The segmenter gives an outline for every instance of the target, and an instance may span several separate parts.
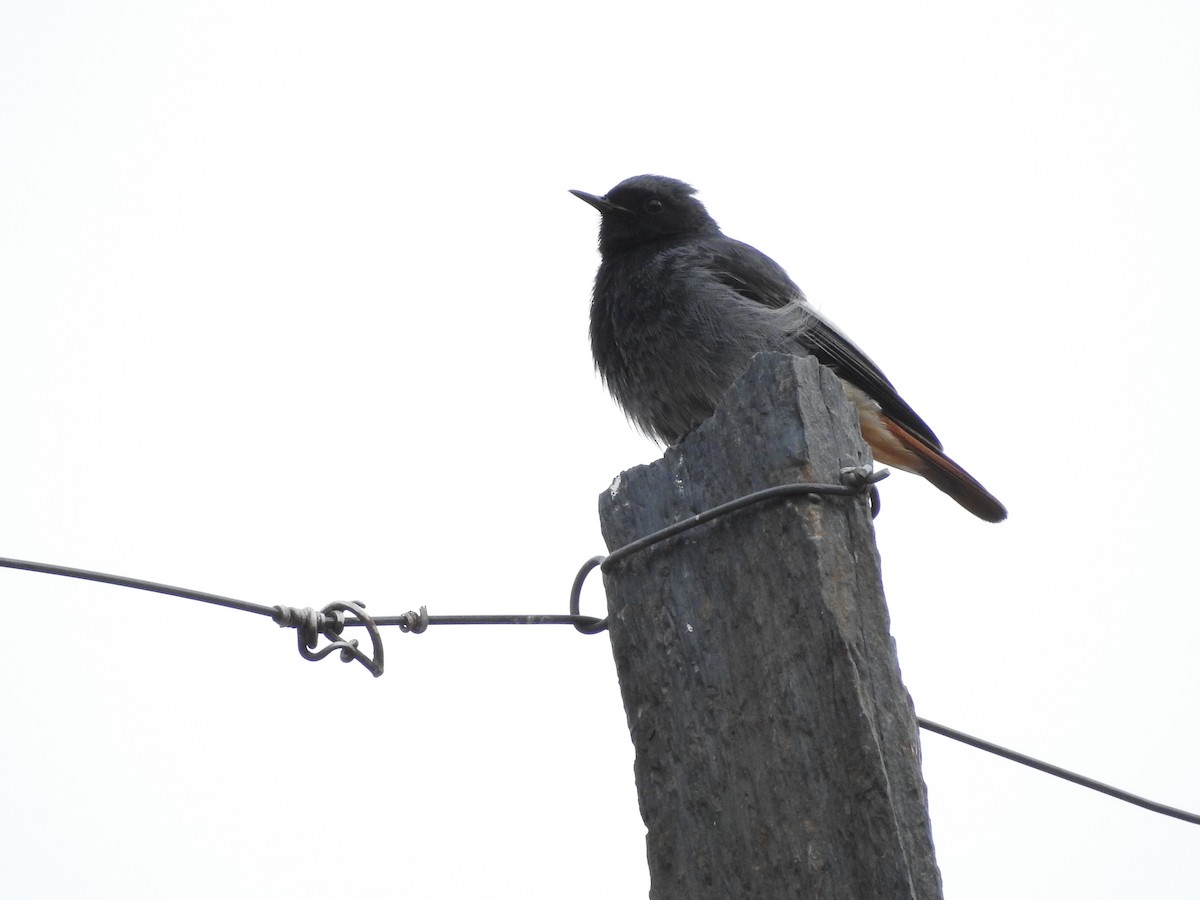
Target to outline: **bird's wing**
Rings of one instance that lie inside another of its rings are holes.
[[[800,304],[806,313],[803,326],[796,335],[796,344],[820,362],[835,370],[840,377],[859,388],[879,404],[884,414],[940,450],[942,445],[932,430],[900,396],[890,381],[870,358],[835,326],[809,305],[802,292],[777,263],[750,245],[723,236],[703,243],[702,251],[711,269],[721,281],[743,298],[774,309],[782,309],[791,304]]]
[[[804,294],[776,262],[752,246],[723,236],[701,241],[697,248],[702,255],[702,264],[719,280],[745,298],[771,308],[782,308],[798,299],[804,301]]]

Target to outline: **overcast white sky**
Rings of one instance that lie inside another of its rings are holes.
[[[586,334],[597,216],[566,189],[602,192],[628,175],[653,171],[693,182],[726,232],[766,250],[880,364],[956,457],[1009,506],[1010,522],[984,526],[920,480],[898,473],[886,482],[877,538],[904,677],[920,714],[1181,807],[1200,811],[1196,483],[1193,476],[1200,236],[1200,8],[1193,2],[840,3],[78,3],[9,1],[0,6],[0,554],[176,583],[271,605],[361,600],[377,613],[565,612],[569,582],[584,559],[602,551],[595,499],[617,473],[659,453],[627,426],[593,375]],[[0,664],[0,895],[17,898],[322,897],[335,890],[421,898],[645,897],[648,884],[629,740],[607,639],[563,629],[434,629],[421,637],[387,632],[387,674],[298,658],[293,637],[261,618],[168,597],[0,570],[6,638]],[[923,743],[938,858],[950,898],[1193,898],[1200,895],[1200,831],[926,734]],[[584,605],[602,615],[605,599],[596,577]]]

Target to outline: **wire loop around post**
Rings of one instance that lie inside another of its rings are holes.
[[[580,607],[582,589],[587,577],[592,570],[602,564],[606,558],[605,556],[595,556],[584,563],[575,578],[571,589],[569,609],[572,616],[581,616]],[[605,618],[592,622],[575,622],[574,626],[579,633],[586,634],[594,634],[607,629],[609,619]]]
[[[840,474],[842,483],[849,487],[867,491],[872,520],[877,518],[880,512],[881,504],[880,494],[877,487],[877,482],[887,477],[891,472],[886,469],[875,470],[867,466],[843,467]]]

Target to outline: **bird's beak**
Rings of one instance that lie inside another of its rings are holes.
[[[625,208],[611,202],[604,197],[598,196],[583,191],[571,189],[570,193],[592,206],[603,214],[613,211],[628,212]]]

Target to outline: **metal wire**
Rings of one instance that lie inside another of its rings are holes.
[[[872,472],[865,468],[856,467],[844,469],[842,473],[844,483],[839,485],[808,483],[796,483],[777,486],[757,491],[709,509],[625,545],[610,553],[600,565],[607,567],[647,548],[720,517],[726,516],[749,506],[772,499],[800,495],[825,495],[852,496],[870,488],[891,473],[885,469]]]
[[[204,592],[157,583],[139,579],[62,566],[0,557],[0,567],[16,569],[111,584],[122,587],[176,596],[274,618],[276,608]]]
[[[370,617],[362,604],[333,602],[320,611],[282,606],[267,606],[204,592],[123,576],[63,566],[0,557],[0,566],[85,580],[190,599],[269,617],[282,627],[296,628],[299,653],[307,660],[321,660],[337,649],[343,662],[358,661],[378,678],[383,672],[383,645],[377,628],[394,626],[406,633],[421,634],[431,625],[571,625],[583,634],[596,634],[608,628],[607,619],[580,614],[580,597],[586,577],[594,568],[616,563],[632,555],[727,514],[774,498],[807,495],[851,496],[867,490],[871,497],[872,515],[878,514],[879,500],[874,484],[889,474],[886,469],[873,471],[865,467],[851,467],[841,470],[842,484],[795,483],[761,490],[710,509],[633,542],[607,555],[590,558],[578,572],[571,590],[568,615],[544,614],[459,615],[431,616],[425,607],[396,616]],[[341,632],[347,627],[366,627],[373,647],[370,657],[359,649],[358,641],[342,639]],[[321,650],[315,650],[322,635],[331,643]]]
[[[403,632],[422,633],[427,626],[437,625],[574,625],[578,628],[583,628],[590,624],[605,621],[591,616],[555,614],[500,614],[432,616],[425,613],[410,612],[399,616],[389,616],[375,617],[372,621],[379,626],[398,626]],[[359,624],[355,622],[346,622],[348,626]]]
[[[277,625],[296,628],[299,653],[307,660],[321,660],[337,650],[343,662],[360,661],[376,678],[383,674],[383,647],[379,627],[397,626],[402,632],[420,634],[432,625],[484,625],[505,624],[528,625],[573,625],[580,633],[593,634],[607,629],[608,620],[580,614],[580,597],[585,580],[593,569],[610,566],[646,549],[713,520],[769,499],[802,495],[850,496],[868,490],[873,517],[879,513],[879,495],[874,485],[889,474],[886,469],[873,472],[865,468],[849,468],[842,471],[843,485],[796,483],[761,490],[704,511],[630,543],[605,556],[593,556],[578,570],[570,594],[570,614],[429,616],[426,607],[397,616],[370,617],[361,603],[333,602],[320,610],[282,606],[266,606],[209,593],[95,571],[0,557],[0,567],[75,578],[185,598],[270,617]],[[1198,825],[1200,816],[1162,804],[919,717],[919,727],[1151,811]],[[372,643],[371,657],[359,649],[359,641],[342,639],[342,631],[349,626],[365,627]],[[331,643],[317,651],[322,635]]]
[[[1200,824],[1200,815],[1188,812],[1138,796],[1104,783],[1036,759],[1009,749],[919,717],[918,724],[924,729],[1029,767],[1157,813],[1194,824]]]
[[[365,612],[365,604],[337,601],[326,606],[319,612],[310,608],[299,609],[282,606],[275,607],[274,621],[282,627],[297,627],[298,648],[302,657],[311,661],[319,661],[336,650],[340,650],[340,659],[344,662],[358,661],[376,677],[380,677],[384,670],[384,649],[377,625]],[[372,645],[372,655],[369,657],[359,649],[359,643],[357,639],[345,640],[340,637],[342,630],[348,623],[366,626]],[[326,637],[332,643],[315,652],[320,636]],[[349,613],[356,618],[347,623],[344,613]]]
[[[306,659],[319,661],[337,649],[343,662],[359,661],[378,678],[383,672],[383,645],[376,626],[365,613],[364,605],[334,601],[319,612],[309,608],[299,609],[283,606],[268,606],[205,592],[129,577],[63,566],[9,558],[0,558],[0,567],[68,577],[190,599],[269,617],[282,627],[297,628],[299,651]],[[343,640],[338,636],[347,623],[367,627],[373,647],[372,655],[368,656],[360,650],[358,640]],[[332,643],[318,652],[313,652],[318,642],[318,635],[325,636]],[[347,611],[356,618],[347,622],[343,616]]]
[[[423,633],[428,626],[459,624],[570,624],[583,634],[595,634],[607,629],[609,620],[580,614],[580,599],[584,582],[593,569],[614,564],[637,553],[716,519],[753,505],[777,498],[804,495],[852,496],[867,491],[871,497],[872,515],[877,514],[879,503],[875,484],[890,474],[886,469],[874,470],[864,467],[846,467],[841,473],[843,484],[795,483],[763,489],[709,509],[623,546],[606,556],[595,556],[583,564],[573,583],[569,600],[570,615],[496,615],[474,616],[429,616],[425,607],[394,617],[375,617],[374,622],[379,625],[397,625],[406,633]]]
[[[605,556],[595,556],[584,563],[577,574],[572,585],[569,601],[569,608],[572,616],[578,616],[580,612],[580,601],[582,589],[588,575],[595,568],[603,564]],[[608,625],[607,617],[595,620],[590,624],[576,623],[575,628],[583,634],[593,634],[607,629]]]

